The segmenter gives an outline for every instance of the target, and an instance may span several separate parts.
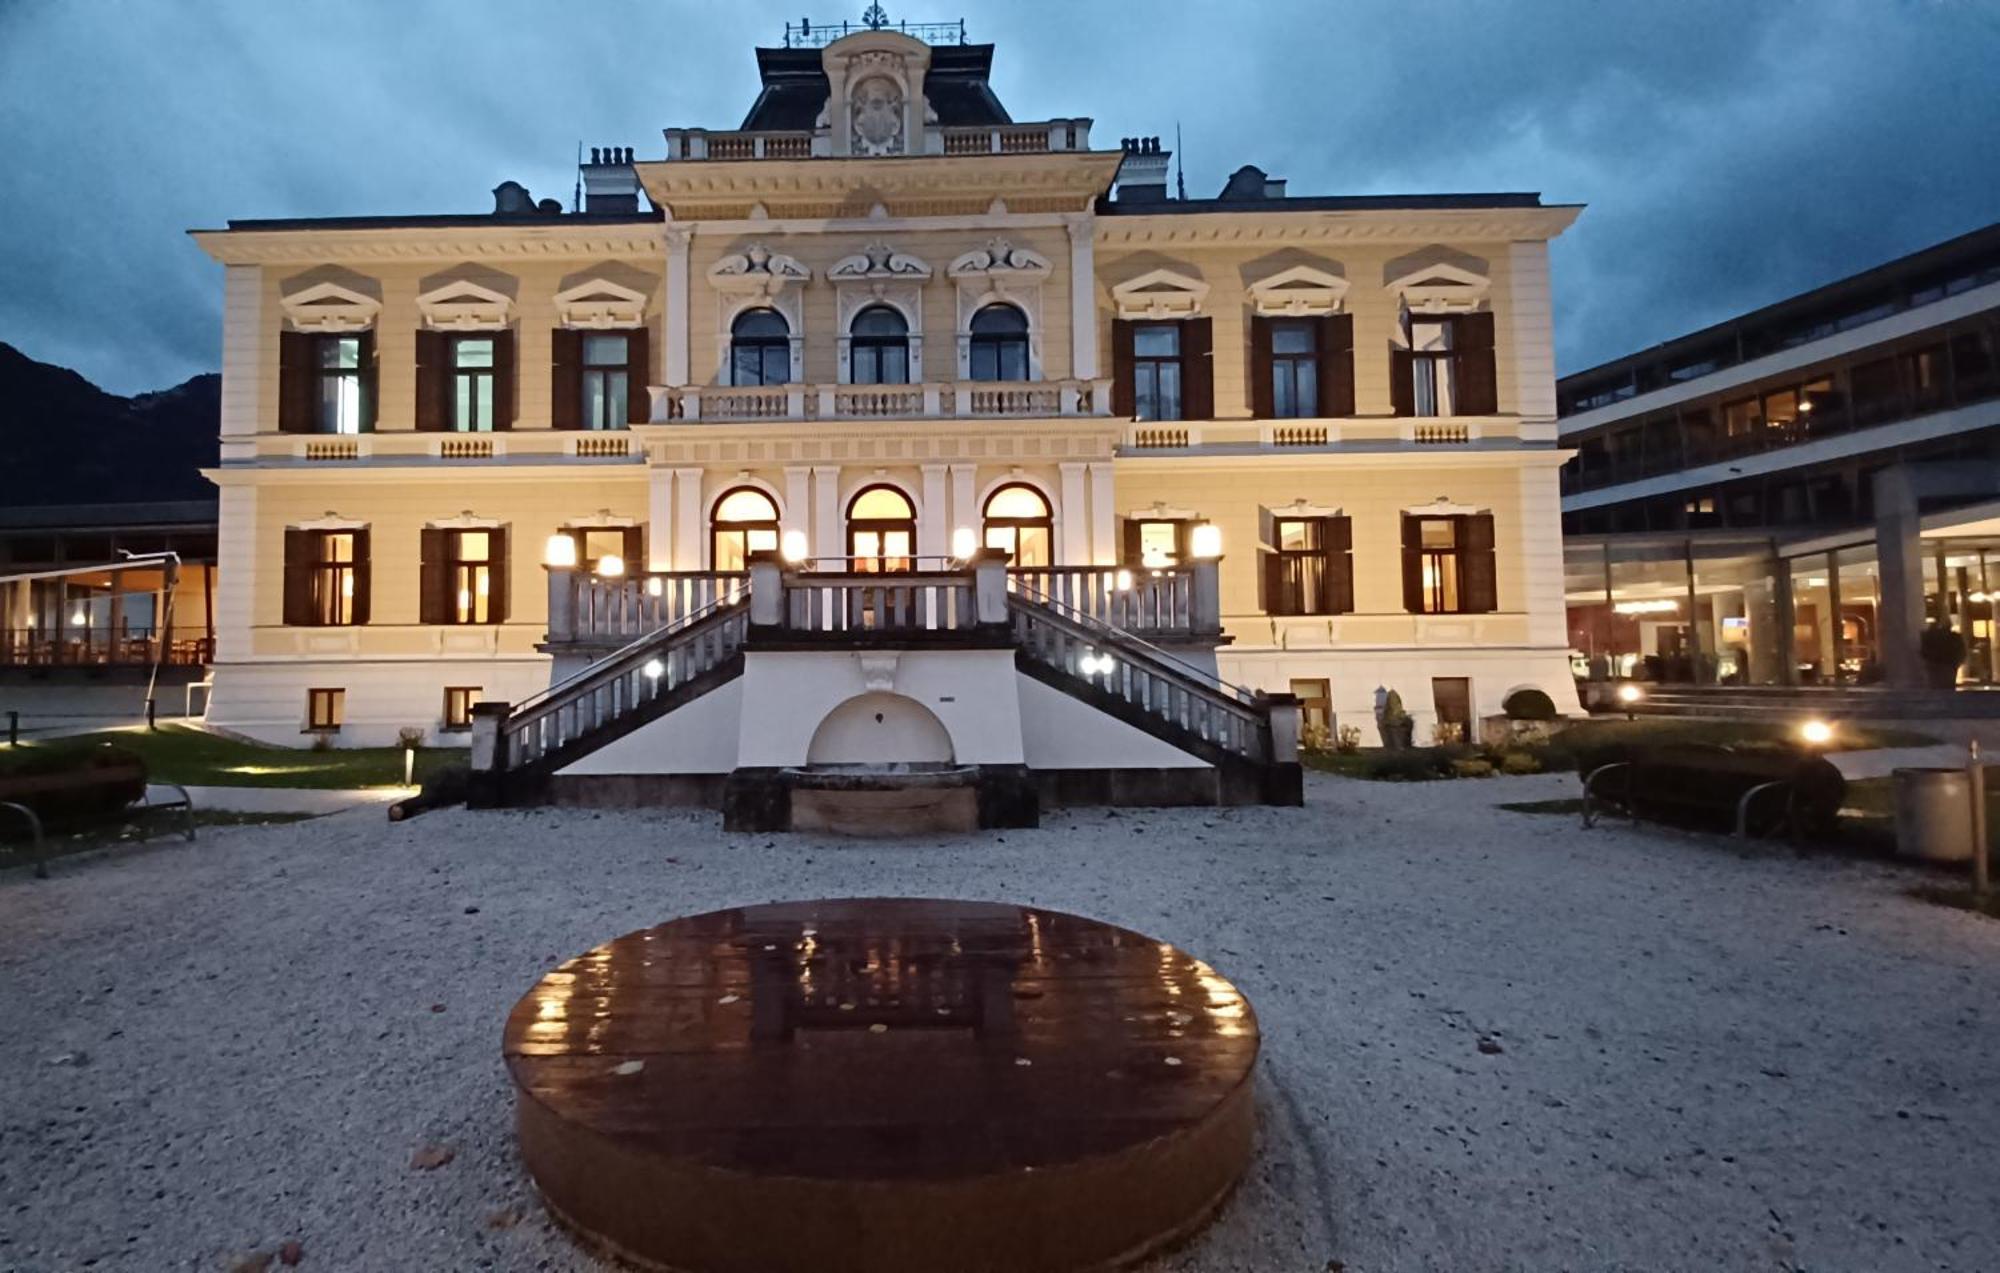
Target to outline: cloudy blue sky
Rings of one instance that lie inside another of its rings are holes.
[[[1570,371],[2000,219],[2000,0],[1325,0],[1315,3],[1053,0],[941,0],[891,17],[966,18],[972,39],[997,43],[995,87],[1016,119],[1091,115],[1100,143],[1182,128],[1188,192],[1212,196],[1233,167],[1254,161],[1304,194],[1523,189],[1591,206],[1556,249],[1559,365]],[[123,393],[164,386],[218,365],[220,273],[182,234],[232,218],[486,210],[501,178],[568,199],[578,139],[659,154],[663,125],[735,126],[757,89],[752,46],[777,43],[800,0],[339,0],[0,0],[0,338]],[[856,16],[836,9],[803,9],[816,21]]]

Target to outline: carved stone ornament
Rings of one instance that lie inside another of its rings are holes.
[[[857,81],[850,96],[853,153],[874,156],[900,154],[905,152],[905,101],[903,89],[897,81],[883,74],[868,74]]]
[[[965,253],[954,259],[948,271],[951,277],[958,278],[971,276],[1018,275],[1046,276],[1053,268],[1048,260],[1031,249],[1014,245],[1003,237],[995,237],[982,247]]]
[[[927,279],[932,275],[931,266],[915,256],[898,252],[880,239],[866,245],[862,252],[842,258],[828,270],[828,277],[833,280],[886,278]]]
[[[753,244],[743,252],[725,256],[707,271],[711,283],[717,290],[736,292],[759,292],[767,296],[774,295],[787,286],[802,285],[810,279],[811,271],[794,257],[772,251],[762,244]]]

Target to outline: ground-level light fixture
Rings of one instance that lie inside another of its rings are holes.
[[[1190,555],[1198,559],[1210,559],[1219,558],[1222,554],[1222,537],[1219,527],[1210,522],[1203,522],[1195,525],[1192,529],[1190,537]]]
[[[1799,737],[1810,747],[1822,747],[1831,742],[1834,734],[1834,727],[1830,722],[1823,719],[1814,718],[1804,721],[1799,727]]]
[[[784,532],[781,538],[781,555],[786,562],[796,564],[804,562],[809,555],[809,545],[805,532],[798,529],[792,529]]]
[[[612,579],[622,577],[625,572],[625,563],[622,557],[616,554],[606,554],[598,559],[594,572],[601,578]]]
[[[664,674],[664,664],[658,659],[650,659],[642,667],[643,674],[650,679],[657,680]]]
[[[1616,693],[1617,700],[1626,708],[1628,720],[1635,719],[1634,707],[1644,697],[1644,693],[1639,686],[1628,682],[1620,686]]]
[[[577,547],[575,539],[568,534],[558,533],[550,536],[545,546],[544,565],[551,568],[574,568],[577,563]]]
[[[978,535],[970,526],[959,526],[953,531],[952,542],[952,554],[958,560],[968,560],[974,556],[978,548]]]

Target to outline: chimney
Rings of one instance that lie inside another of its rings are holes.
[[[1157,202],[1166,200],[1168,165],[1172,151],[1161,149],[1159,137],[1122,139],[1123,158],[1116,179],[1113,196],[1117,202]]]
[[[1286,179],[1272,178],[1255,165],[1244,165],[1230,176],[1219,196],[1222,201],[1281,199],[1286,198]]]
[[[494,215],[516,215],[533,213],[535,209],[534,202],[527,188],[515,181],[509,180],[503,182],[493,190],[494,204]]]
[[[633,164],[631,147],[591,147],[589,163],[583,164],[584,212],[596,214],[636,213],[640,210],[639,197],[640,184]]]

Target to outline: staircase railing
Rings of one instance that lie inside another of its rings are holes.
[[[523,769],[552,757],[570,746],[717,668],[741,649],[748,633],[749,608],[741,596],[715,601],[668,626],[640,638],[543,691],[516,704],[479,705],[474,711],[473,768],[503,772]],[[480,725],[493,720],[491,741],[482,739]]]
[[[1210,639],[1220,634],[1219,605],[1206,604],[1196,567],[1168,567],[1156,569],[1098,566],[1010,567],[1009,587],[1128,632],[1144,632],[1177,638]]]
[[[1260,764],[1296,760],[1296,727],[1273,729],[1274,703],[1270,697],[1224,681],[1135,636],[1084,616],[1026,587],[1018,587],[1008,602],[1018,648],[1036,661],[1089,684],[1153,718],[1220,749]]]

